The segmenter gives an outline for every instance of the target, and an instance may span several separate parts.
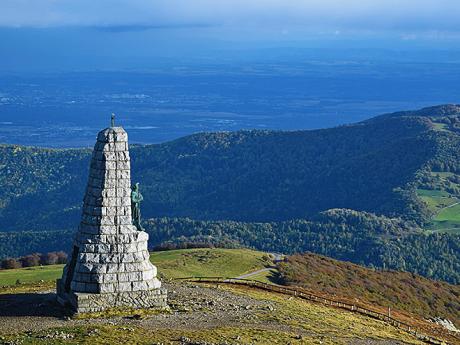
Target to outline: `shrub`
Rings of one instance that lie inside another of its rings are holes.
[[[13,269],[20,268],[22,267],[21,262],[16,259],[12,258],[8,258],[3,260],[2,259],[1,266],[3,269]]]
[[[41,259],[40,254],[35,253],[23,257],[21,258],[20,259],[21,262],[23,267],[31,267],[38,266],[40,263]]]

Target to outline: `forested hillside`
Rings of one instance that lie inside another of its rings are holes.
[[[374,266],[408,270],[439,279],[458,282],[460,214],[460,107],[451,105],[385,115],[359,123],[325,130],[283,132],[279,131],[242,131],[226,133],[201,133],[163,144],[131,147],[133,182],[140,182],[145,201],[142,205],[143,218],[168,219],[160,224],[158,220],[150,221],[153,243],[197,239],[202,228],[216,241],[290,253],[308,250],[338,258]],[[22,243],[22,249],[5,244],[0,256],[26,254],[25,248],[40,248],[36,243],[51,244],[54,240],[46,241],[46,232],[56,230],[68,234],[75,230],[79,221],[81,204],[88,172],[91,149],[57,150],[0,145],[0,232],[16,231],[5,235],[14,237],[10,243]],[[442,232],[451,233],[427,235],[421,228],[437,233]],[[18,241],[22,231],[28,240]],[[65,248],[48,248],[40,251],[60,250]],[[42,233],[31,238],[30,231]]]
[[[287,132],[261,131],[243,131],[228,133],[201,133],[159,145],[137,146],[131,148],[133,180],[140,182],[145,196],[143,212],[146,217],[171,216],[184,216],[201,219],[227,219],[249,221],[276,221],[310,217],[322,211],[333,208],[346,208],[423,222],[428,216],[428,210],[415,193],[417,175],[432,164],[447,169],[457,169],[458,138],[455,132],[435,130],[437,125],[428,117],[412,116],[378,118],[358,124],[323,130]],[[85,186],[90,150],[51,150],[4,145],[0,147],[0,230],[58,229],[74,227],[79,218],[79,209]]]
[[[329,256],[334,258],[372,267],[409,271],[428,277],[460,284],[460,235],[438,233],[426,234],[403,221],[350,210],[335,209],[321,213],[312,220],[294,220],[282,222],[258,223],[250,223],[230,221],[199,221],[186,218],[158,218],[146,220],[143,224],[150,236],[150,247],[175,248],[185,248],[189,246],[215,246],[231,248],[242,247],[256,248],[264,251],[291,254],[309,251]],[[18,232],[0,233],[0,257],[10,256],[15,257],[35,252],[46,252],[70,249],[75,230],[64,231]]]

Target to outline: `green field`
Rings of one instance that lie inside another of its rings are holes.
[[[4,270],[0,270],[0,286],[6,286],[15,285],[18,280],[21,284],[26,283],[33,283],[38,282],[41,280],[46,281],[50,281],[59,278],[62,274],[63,265],[51,265],[49,266],[40,266],[27,268]]]
[[[195,276],[213,276],[234,277],[263,268],[269,263],[266,260],[267,254],[260,252],[247,249],[223,249],[217,248],[209,249],[189,249],[155,252],[151,253],[151,260],[157,267],[161,278],[175,278]],[[62,274],[63,265],[53,265],[49,266],[45,266],[7,270],[0,270],[0,286],[8,286],[15,285],[18,280],[21,284],[30,283],[35,283],[41,281],[51,281],[59,278]]]
[[[436,189],[417,189],[417,194],[426,204],[428,208],[432,211],[434,215],[430,223],[426,225],[426,230],[430,232],[449,232],[456,233],[460,232],[460,204],[456,205],[460,200],[458,196],[450,194],[446,189],[448,187],[460,187],[459,185],[448,180],[448,178],[453,176],[456,174],[449,172],[432,172],[431,174],[436,182],[434,188]]]
[[[436,221],[441,221],[439,222],[445,221],[460,222],[460,204],[457,204],[450,207],[445,208],[440,211],[435,218]]]
[[[266,254],[262,252],[245,249],[221,249],[216,248],[212,249],[199,249],[175,250],[159,252],[155,252],[151,254],[151,261],[157,266],[160,273],[167,278],[175,278],[195,276],[206,276],[235,277],[253,271],[264,268],[267,263],[263,258]]]

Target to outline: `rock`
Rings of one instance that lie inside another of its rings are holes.
[[[433,322],[443,327],[448,330],[456,333],[460,333],[460,330],[456,328],[452,321],[438,317],[433,318],[429,319],[429,321]]]

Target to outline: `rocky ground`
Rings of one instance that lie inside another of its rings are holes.
[[[89,315],[79,319],[68,316],[64,310],[55,304],[53,290],[39,293],[0,294],[0,344],[41,343],[79,343],[81,338],[88,339],[92,337],[96,341],[88,343],[105,343],[96,339],[106,339],[109,344],[108,333],[120,332],[120,337],[127,337],[127,343],[137,343],[136,337],[149,337],[156,339],[152,332],[162,334],[159,341],[152,344],[239,344],[254,343],[263,344],[268,342],[264,334],[274,334],[273,343],[314,344],[324,344],[389,345],[406,344],[405,340],[383,339],[379,336],[368,338],[354,335],[355,330],[341,338],[340,332],[331,327],[330,334],[319,327],[306,327],[301,322],[309,322],[294,310],[292,314],[279,312],[284,300],[294,306],[298,304],[290,298],[267,299],[240,288],[230,288],[211,286],[205,286],[189,283],[171,283],[163,285],[168,289],[170,310],[152,314],[137,312],[126,314]],[[170,343],[164,339],[173,339]],[[409,343],[418,344],[414,340]],[[311,312],[321,313],[321,310]],[[79,330],[76,334],[73,329]]]

